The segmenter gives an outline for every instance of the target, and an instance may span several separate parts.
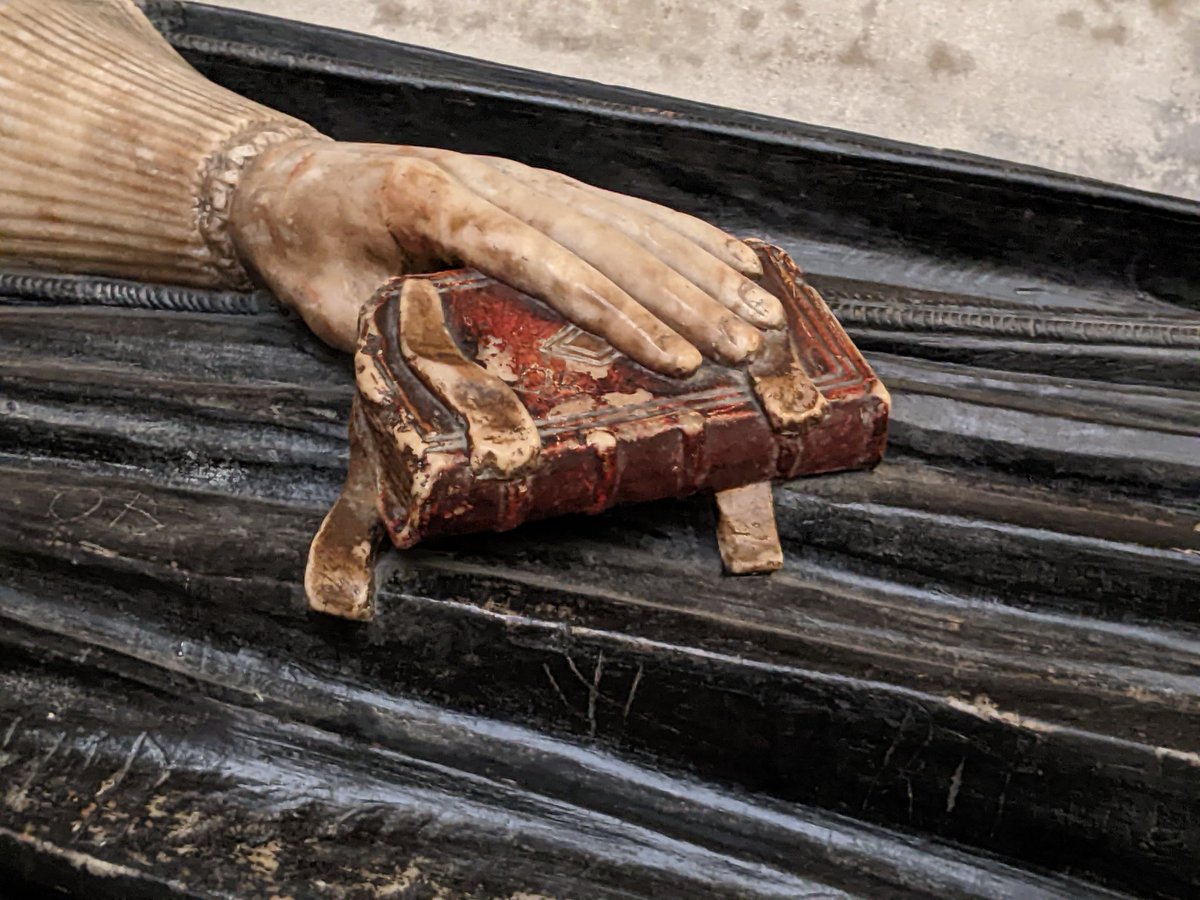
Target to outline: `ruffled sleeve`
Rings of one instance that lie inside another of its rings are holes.
[[[204,286],[245,287],[249,282],[228,234],[228,205],[241,170],[266,146],[292,138],[317,136],[308,125],[237,95],[206,80],[178,55],[130,0],[12,0],[0,4],[0,265],[81,272]]]

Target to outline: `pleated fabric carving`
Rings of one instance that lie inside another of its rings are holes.
[[[129,0],[14,0],[0,7],[0,264],[6,267],[79,271],[199,286],[247,287],[250,282],[228,235],[224,199],[250,156],[276,141],[315,133],[308,125],[207,82],[178,55]]]

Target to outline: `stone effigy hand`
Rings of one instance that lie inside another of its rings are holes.
[[[230,227],[240,258],[282,300],[296,309],[317,335],[336,347],[353,350],[360,306],[387,277],[466,264],[548,302],[565,317],[650,368],[672,376],[691,373],[705,356],[729,364],[741,364],[762,345],[758,327],[779,328],[785,319],[779,301],[748,278],[762,273],[758,259],[746,245],[698,219],[643,201],[591,187],[558,174],[505,160],[416,147],[341,143],[315,138],[299,138],[269,147],[241,175],[230,208]]]
[[[343,350],[353,349],[358,311],[382,280],[464,263],[542,299],[578,325],[657,372],[682,376],[698,368],[702,355],[731,365],[743,362],[762,345],[760,329],[783,326],[779,302],[751,281],[761,270],[749,247],[693,217],[506,160],[414,147],[338,143],[293,118],[215,85],[189,66],[159,34],[131,0],[11,0],[0,7],[0,114],[0,257],[8,264],[216,287],[249,287],[255,276],[298,312],[320,337]]]

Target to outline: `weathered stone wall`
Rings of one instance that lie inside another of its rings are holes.
[[[860,0],[691,0],[225,0],[215,1],[252,10],[322,23],[512,64],[635,87],[837,127],[995,156],[1200,199],[1200,0]]]

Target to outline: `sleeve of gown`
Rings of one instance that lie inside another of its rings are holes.
[[[228,230],[227,207],[241,169],[262,149],[277,141],[317,134],[306,124],[216,86],[190,67],[159,34],[130,0],[0,0],[0,266],[94,273],[199,286],[245,287],[249,279],[237,259]]]

